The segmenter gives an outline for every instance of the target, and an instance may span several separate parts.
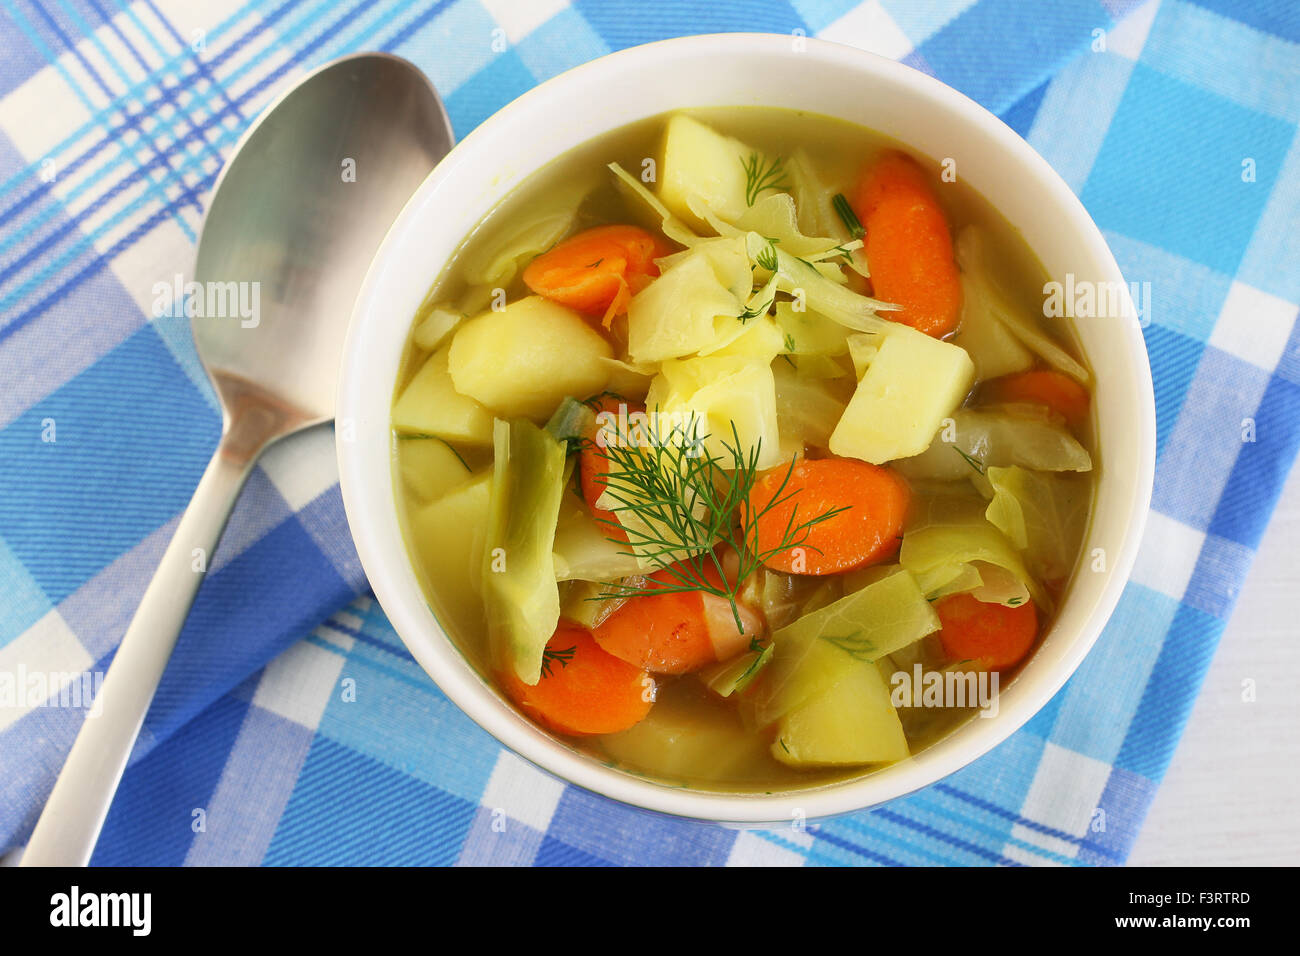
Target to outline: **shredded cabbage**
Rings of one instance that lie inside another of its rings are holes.
[[[852,392],[852,382],[846,379],[818,379],[801,376],[784,361],[777,361],[773,366],[777,422],[782,439],[796,440],[803,444],[823,448],[827,447],[831,432],[842,415]]]
[[[483,590],[489,638],[497,659],[526,683],[535,684],[540,678],[543,652],[558,623],[560,605],[553,550],[567,459],[564,445],[528,420],[494,421],[494,461],[482,570]]]
[[[778,274],[778,288],[798,298],[802,297],[808,308],[850,329],[861,332],[876,332],[884,326],[885,320],[878,318],[876,312],[899,308],[894,305],[860,295],[830,279],[813,264],[791,255],[758,233],[750,232],[746,236],[749,259],[757,268]],[[828,263],[821,264],[839,272],[838,268]]]
[[[991,281],[992,267],[986,260],[985,240],[980,230],[970,225],[958,235],[955,246],[956,258],[963,273],[971,281],[964,284],[964,292],[978,296],[983,301],[983,308],[1017,338],[1029,349],[1055,368],[1084,384],[1091,380],[1088,370],[1039,329],[1036,324],[1022,315]]]
[[[639,365],[608,357],[600,357],[600,362],[608,368],[609,374],[606,390],[620,397],[640,399],[646,395],[651,379],[658,369],[658,363]]]
[[[701,671],[698,676],[708,688],[724,698],[745,690],[771,659],[774,647],[769,644],[760,650],[750,650],[732,659],[712,666]]]
[[[466,258],[462,273],[468,284],[502,288],[514,278],[522,262],[531,260],[557,243],[572,227],[580,197],[576,196],[566,210],[544,215],[522,226],[505,239],[493,245],[490,251]]]
[[[609,163],[608,167],[622,183],[660,218],[662,230],[667,238],[683,246],[691,247],[702,241],[702,238],[692,231],[678,218],[646,187],[617,163]]]
[[[911,574],[900,570],[813,612],[772,634],[774,653],[753,693],[753,715],[758,726],[766,726],[829,688],[842,676],[846,665],[870,663],[939,629],[940,621]]]
[[[715,239],[702,242],[671,263],[669,268],[631,299],[628,310],[628,352],[633,362],[640,365],[688,355],[729,343],[746,329],[739,317],[751,292],[752,278],[744,245],[740,239]]]
[[[785,164],[792,181],[794,195],[801,231],[810,235],[837,235],[843,227],[833,210],[832,201],[835,190],[825,185],[817,174],[815,164],[804,149],[800,146]]]
[[[970,590],[976,600],[985,603],[994,603],[1009,606],[1019,606],[1030,598],[1030,592],[1025,583],[1012,572],[999,566],[976,560],[971,566],[980,576],[980,585]]]
[[[923,515],[917,524],[905,531],[899,555],[900,564],[915,575],[923,590],[936,593],[949,586],[962,574],[961,565],[982,562],[1005,569],[1024,585],[1040,608],[1047,609],[1047,595],[1030,574],[1021,556],[1010,540],[976,510],[971,510],[966,499],[933,504],[929,514]]]
[[[434,307],[417,325],[413,334],[414,342],[421,348],[433,353],[465,317],[461,312],[442,307]]]
[[[590,512],[585,503],[571,493],[565,495],[559,511],[553,547],[554,569],[556,579],[560,581],[578,581],[611,582],[641,573],[641,567],[632,555],[625,553],[628,549],[625,544],[610,540],[611,529],[599,522]]]
[[[992,495],[986,514],[987,519],[1025,553],[1026,560],[1035,573],[1047,580],[1065,579],[1073,568],[1076,545],[1086,519],[1090,500],[1090,486],[1079,477],[1037,472],[1013,466],[987,468],[987,479]]]
[[[985,283],[965,273],[961,278],[963,292],[960,326],[951,341],[968,352],[975,367],[975,380],[979,382],[1028,369],[1034,364],[1034,354],[1024,347],[1013,333],[991,313],[990,301],[984,293]]]
[[[1008,407],[1004,409],[959,409],[951,415],[952,424],[940,428],[929,448],[920,454],[898,461],[895,465],[906,477],[920,479],[957,480],[966,478],[989,466],[1018,465],[1036,470],[1085,472],[1092,469],[1092,461],[1087,451],[1065,428],[1046,418],[1019,414],[1021,409]]]
[[[763,364],[769,364],[783,349],[783,337],[781,331],[772,318],[766,315],[762,315],[745,323],[735,322],[737,328],[722,336],[712,345],[700,351],[702,356],[741,356],[751,358]]]
[[[842,325],[808,310],[796,311],[793,302],[784,301],[777,303],[775,310],[775,321],[783,332],[786,352],[798,355],[814,355],[835,356],[847,354],[849,348],[849,332]]]
[[[828,235],[806,235],[800,231],[794,198],[786,193],[772,193],[761,198],[751,207],[745,210],[732,224],[745,232],[755,232],[774,239],[780,244],[782,249],[795,256],[829,255],[841,242]]]

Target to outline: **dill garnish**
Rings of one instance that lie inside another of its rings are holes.
[[[552,676],[552,664],[558,663],[563,670],[573,658],[576,651],[576,645],[561,649],[553,649],[548,647],[544,649],[541,670],[541,676],[544,678]]]
[[[979,474],[984,475],[985,471],[983,464],[977,459],[973,457],[957,446],[953,446],[955,451]]]
[[[746,177],[746,198],[747,206],[752,207],[761,193],[766,191],[789,190],[789,185],[784,180],[785,171],[783,158],[773,159],[770,164],[765,164],[763,159],[756,153],[751,153],[748,158],[741,158]]]
[[[757,671],[765,665],[770,656],[769,652],[771,645],[765,646],[755,637],[750,640],[750,652],[757,655],[754,659],[736,679],[735,684],[737,688],[745,687]]]
[[[626,535],[626,541],[611,534],[608,539],[632,549],[622,552],[663,573],[660,580],[611,584],[603,596],[612,598],[694,591],[716,594],[729,602],[740,634],[745,632],[736,601],[743,583],[760,565],[776,555],[798,547],[818,548],[805,544],[812,527],[849,509],[837,508],[800,520],[799,503],[794,503],[779,542],[774,547],[760,548],[757,526],[766,515],[795,501],[799,489],[787,491],[796,461],[792,459],[770,500],[762,507],[749,508],[748,498],[758,479],[761,440],[746,452],[732,423],[733,443],[723,440],[721,453],[712,452],[704,445],[709,436],[675,425],[668,435],[655,433],[647,443],[628,442],[623,434],[605,446],[609,466],[603,482],[615,512],[627,515],[626,522],[603,517],[596,520]],[[729,578],[715,547],[720,544],[735,551],[740,565]]]
[[[851,207],[846,197],[842,193],[838,193],[833,197],[832,205],[853,240],[865,237],[865,230],[856,214]]]
[[[738,317],[739,321],[743,324],[754,318],[767,313],[771,308],[775,301],[775,294],[764,303],[764,304],[745,309]]]
[[[876,643],[867,638],[863,637],[860,630],[847,634],[838,636],[822,635],[823,639],[844,651],[851,657],[868,663],[875,659]]]
[[[767,238],[768,245],[760,252],[756,255],[754,260],[757,265],[771,272],[776,272],[779,264],[775,246],[778,240],[770,238]]]

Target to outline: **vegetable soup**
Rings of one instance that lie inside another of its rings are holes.
[[[748,107],[674,113],[637,123],[590,141],[523,181],[464,241],[415,316],[391,415],[398,504],[411,555],[433,611],[469,662],[527,717],[608,764],[676,786],[758,792],[822,785],[908,758],[968,720],[997,712],[997,694],[1034,653],[1075,570],[1094,492],[1089,370],[1068,324],[1043,318],[1044,271],[1016,231],[962,180],[953,161],[933,162],[871,131],[821,115]]]

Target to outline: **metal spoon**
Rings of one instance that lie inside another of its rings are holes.
[[[191,325],[196,348],[217,392],[223,411],[222,436],[115,656],[101,688],[102,713],[84,723],[22,857],[22,865],[85,865],[89,860],[135,740],[202,579],[230,511],[256,459],[273,440],[333,418],[337,370],[354,299],[380,241],[415,188],[452,146],[452,133],[443,106],[427,78],[409,62],[392,55],[370,53],[343,58],[314,71],[274,102],[243,136],[217,182],[200,237],[194,278],[204,291],[203,317],[197,307]]]

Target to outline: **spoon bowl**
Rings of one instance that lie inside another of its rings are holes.
[[[368,53],[337,60],[316,71],[274,102],[243,138],[217,182],[199,240],[194,279],[218,315],[195,313],[191,326],[197,351],[219,392],[240,395],[250,382],[293,409],[304,425],[333,418],[336,376],[353,302],[374,252],[403,204],[452,144],[452,133],[440,101],[425,76],[405,60],[385,54]]]
[[[201,234],[189,303],[194,344],[220,399],[223,423],[219,444],[121,642],[95,702],[100,716],[83,724],[22,857],[21,865],[85,865],[89,859],[144,718],[234,503],[257,457],[270,443],[300,429],[332,419],[339,364],[354,301],[376,248],[413,192],[452,145],[452,132],[437,93],[418,68],[398,57],[371,52],[338,59],[309,74],[267,108],[238,143],[216,184]]]

